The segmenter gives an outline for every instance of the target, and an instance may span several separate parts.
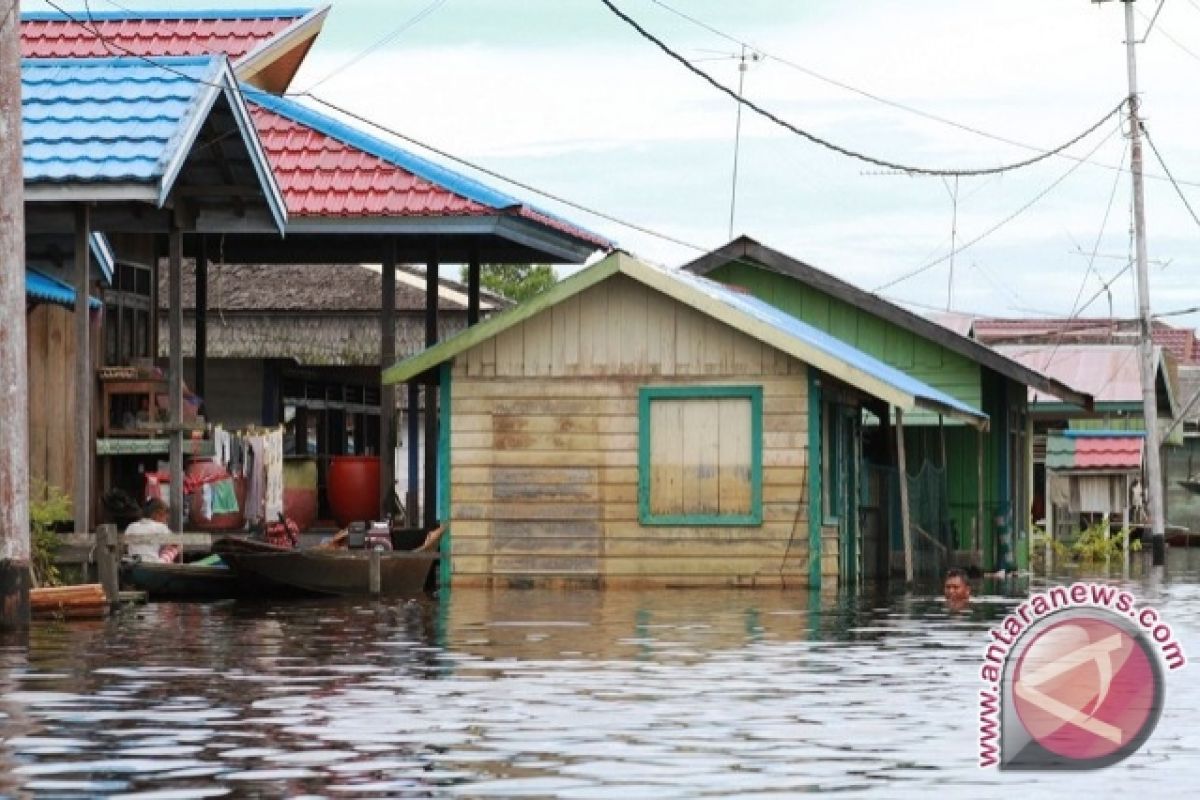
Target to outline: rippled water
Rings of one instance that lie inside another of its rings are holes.
[[[39,624],[25,641],[0,646],[0,793],[24,797],[523,797],[592,798],[790,797],[819,792],[886,797],[995,796],[1017,789],[1026,797],[1085,792],[1090,796],[1190,796],[1200,775],[1200,666],[1169,674],[1165,709],[1155,734],[1137,755],[1103,771],[1074,774],[997,773],[976,768],[977,678],[985,630],[1017,601],[997,596],[981,598],[969,615],[950,615],[932,595],[811,596],[807,591],[456,591],[442,603],[308,602],[271,604],[150,604],[102,622]],[[1138,596],[1160,608],[1191,657],[1200,658],[1200,551],[1174,551],[1166,581],[1131,580]]]

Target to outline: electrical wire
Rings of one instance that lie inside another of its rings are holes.
[[[1200,219],[1185,196],[1166,164],[1144,124],[1142,124],[1141,129],[1151,150],[1170,181],[1176,192],[1195,223],[1200,227]]]
[[[111,41],[101,33],[95,24],[81,20],[66,10],[54,0],[45,0],[45,2],[56,10],[68,20],[92,35],[111,53],[115,49],[127,56],[138,59],[152,66],[174,74],[191,82],[223,90],[230,88],[223,84],[213,83],[186,73],[171,66],[157,61],[149,57],[131,50],[116,42]]]
[[[611,0],[600,0],[610,11],[667,55],[714,88],[768,120],[798,136],[841,155],[883,168],[914,175],[967,177],[989,175],[1012,171],[1034,164],[1058,154],[1086,138],[1123,109],[1126,103],[1125,99],[1086,130],[1060,146],[1025,160],[990,168],[964,169],[935,169],[901,164],[848,149],[798,127],[726,87],[692,64],[614,5]]]
[[[943,263],[955,255],[973,246],[1016,218],[1045,197],[1087,161],[1082,160],[1076,162],[1064,173],[1031,200],[1000,221],[954,250],[886,282],[871,290],[876,293],[921,274]],[[1089,157],[1096,152],[1116,134],[1116,129],[1088,153]]]
[[[448,0],[434,0],[414,15],[357,54],[353,56],[312,84],[307,87],[306,92],[311,92],[334,77],[396,39],[401,35],[418,24],[441,8]]]

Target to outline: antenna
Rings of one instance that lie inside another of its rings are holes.
[[[729,226],[729,239],[733,240],[736,206],[736,198],[740,144],[740,133],[742,114],[742,103],[738,102],[736,106],[736,120],[732,175]],[[752,50],[748,52],[747,46],[742,44],[740,55],[734,55],[739,61],[738,67],[739,73],[737,96],[741,98],[743,94],[745,76],[749,66],[749,62],[757,62],[762,59],[762,55]]]

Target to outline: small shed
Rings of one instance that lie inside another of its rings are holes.
[[[824,577],[854,579],[867,543],[858,524],[858,470],[863,416],[924,409],[986,428],[985,414],[742,292],[693,274],[651,266],[619,252],[557,284],[551,290],[395,365],[384,373],[385,384],[436,375],[441,390],[439,518],[448,531],[443,537],[443,583],[485,585],[820,585]],[[845,423],[834,428],[817,424],[823,397],[837,399]],[[841,520],[849,521],[852,536],[838,537]]]
[[[1145,437],[1143,432],[1113,431],[1065,431],[1050,433],[1047,437],[1046,452],[1046,526],[1051,535],[1047,540],[1047,549],[1051,540],[1059,540],[1074,533],[1083,516],[1104,516],[1111,520],[1120,517],[1122,527],[1129,523],[1141,521],[1140,489],[1135,489],[1141,482]]]

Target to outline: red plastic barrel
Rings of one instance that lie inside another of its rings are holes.
[[[327,478],[327,496],[331,510],[340,526],[344,527],[353,522],[377,519],[380,512],[380,465],[378,456],[333,456],[330,460]]]

